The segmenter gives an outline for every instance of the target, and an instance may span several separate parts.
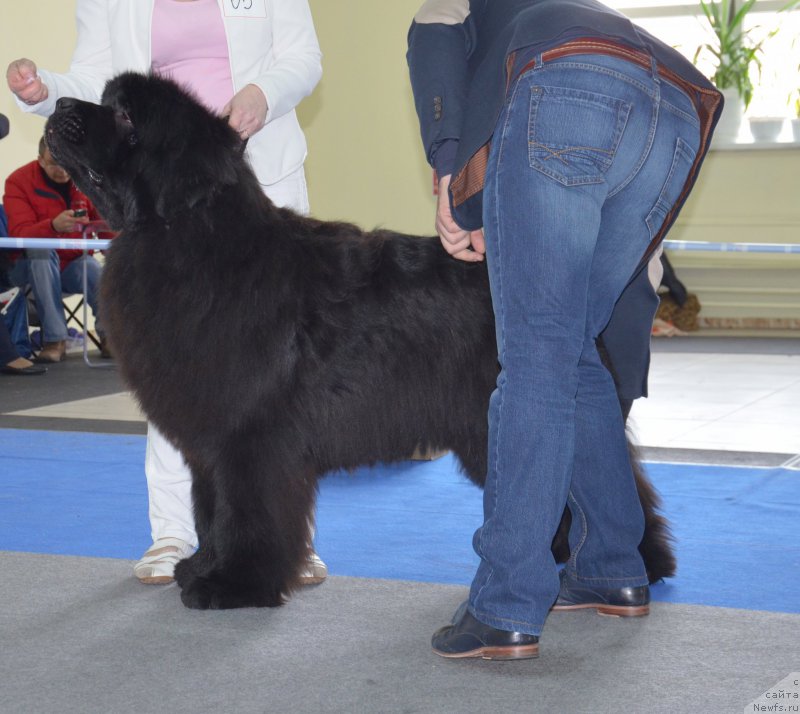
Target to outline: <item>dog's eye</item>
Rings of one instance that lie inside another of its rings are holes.
[[[88,168],[87,171],[89,178],[94,184],[99,185],[103,184],[103,176],[90,168]]]
[[[117,116],[124,124],[132,125],[132,121],[127,111],[120,110],[117,112]]]

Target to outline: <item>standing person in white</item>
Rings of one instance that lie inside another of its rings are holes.
[[[15,60],[7,68],[7,82],[21,109],[49,117],[58,98],[65,95],[99,103],[106,80],[122,71],[152,71],[172,78],[186,86],[212,110],[229,117],[229,123],[247,142],[247,155],[266,195],[275,203],[308,214],[309,208],[303,165],[306,154],[306,141],[295,114],[295,106],[314,89],[321,76],[321,54],[307,0],[77,0],[78,40],[68,73],[60,74],[42,70],[30,59]],[[183,458],[153,425],[149,425],[145,465],[153,543],[133,569],[137,578],[148,585],[172,582],[175,563],[191,554],[198,544],[191,504],[191,476]],[[313,551],[304,576],[305,583],[321,582],[328,575],[326,566]]]

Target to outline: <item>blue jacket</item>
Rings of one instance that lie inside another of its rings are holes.
[[[453,200],[453,195],[468,163],[489,140],[503,105],[514,55],[520,50],[545,51],[579,38],[600,38],[647,53],[689,86],[708,140],[721,108],[721,95],[705,77],[681,54],[635,25],[621,14],[594,0],[428,0],[416,15],[409,31],[407,56],[413,93],[427,159],[440,176],[452,174],[451,197],[454,218],[464,229],[478,229],[482,224],[482,204],[480,191]],[[700,152],[694,176],[705,153],[707,142]]]

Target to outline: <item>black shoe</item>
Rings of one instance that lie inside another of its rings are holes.
[[[552,610],[561,611],[584,609],[595,609],[598,614],[626,617],[635,617],[649,614],[649,607],[650,597],[648,585],[633,587],[611,588],[586,584],[567,577],[566,573],[562,570],[560,591]]]
[[[100,337],[100,350],[101,358],[106,359],[112,359],[113,356],[108,345],[107,339],[104,337]]]
[[[539,651],[538,636],[518,632],[506,631],[494,628],[475,619],[468,611],[465,603],[456,611],[453,624],[441,628],[433,635],[431,643],[435,653],[446,658],[480,658],[490,660],[508,660],[532,658],[538,657]]]

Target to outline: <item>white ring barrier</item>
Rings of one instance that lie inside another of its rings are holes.
[[[108,248],[112,241],[111,239],[67,239],[45,238],[14,238],[0,237],[0,249],[24,249],[28,248],[35,249],[78,250],[104,250]]]
[[[663,247],[668,250],[687,251],[728,252],[759,253],[771,253],[800,254],[800,244],[743,243],[719,243],[696,241],[663,240]]]
[[[800,254],[800,244],[740,243],[721,243],[697,241],[663,240],[663,247],[668,250],[718,252],[771,253]],[[12,238],[0,237],[0,249],[24,249],[29,248],[56,249],[104,250],[112,244],[112,239],[65,239],[43,238]]]

